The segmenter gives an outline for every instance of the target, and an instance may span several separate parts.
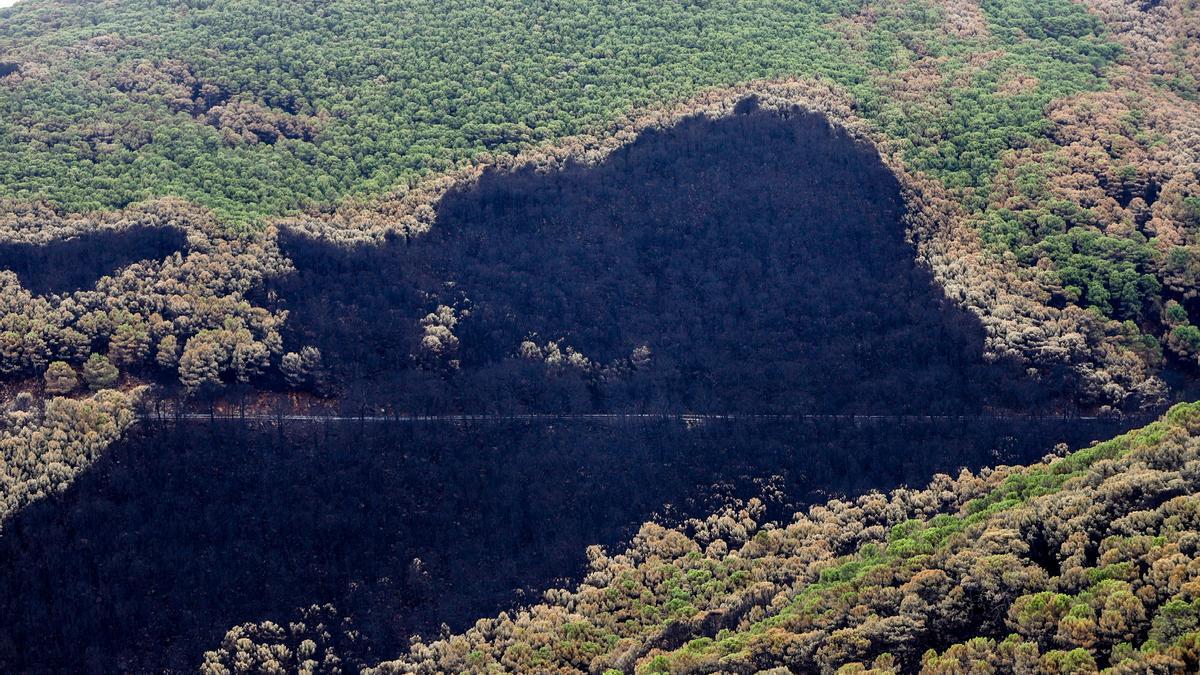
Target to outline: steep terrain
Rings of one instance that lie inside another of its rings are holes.
[[[409,655],[373,668],[373,673],[636,671],[640,673],[758,672],[780,667],[795,672],[1090,672],[1111,666],[1117,672],[1195,672],[1200,657],[1200,404],[1178,405],[1157,422],[1104,443],[1029,465],[937,476],[924,490],[904,489],[815,506],[782,523],[763,522],[757,499],[673,529],[648,522],[622,552],[589,549],[590,571],[578,587],[547,591],[543,604],[481,620],[465,633],[413,644]],[[309,623],[245,625],[234,628],[206,658],[205,673],[230,673],[243,669],[306,668],[326,671],[340,660],[337,647],[350,639],[336,619],[313,608]]]
[[[1017,358],[989,359],[984,354],[987,333],[976,317],[947,301],[927,270],[913,261],[914,249],[906,240],[901,187],[872,148],[819,116],[799,110],[755,111],[756,99],[745,99],[736,115],[688,118],[662,130],[649,129],[596,164],[567,163],[558,170],[488,171],[473,184],[448,192],[437,204],[437,221],[426,234],[349,248],[294,235],[281,241],[297,272],[266,286],[288,312],[283,341],[318,346],[325,366],[324,384],[346,400],[431,413],[534,410],[548,412],[688,411],[895,414],[1051,411],[1070,409],[1074,383],[1068,367],[1048,368],[1031,378]]]
[[[1155,405],[1163,399],[1162,369],[1195,377],[1200,335],[1194,324],[1198,219],[1195,51],[1189,45],[1197,14],[1189,0],[1080,4],[1064,0],[752,3],[570,3],[294,2],[195,0],[166,7],[144,0],[115,3],[30,0],[0,13],[0,194],[0,237],[11,243],[38,243],[100,229],[168,226],[188,232],[188,251],[114,272],[89,291],[36,296],[10,275],[0,278],[13,302],[0,314],[0,370],[13,377],[39,377],[54,360],[77,368],[94,353],[135,370],[177,374],[188,392],[283,375],[283,359],[308,345],[280,343],[283,315],[249,291],[263,280],[286,276],[291,268],[275,247],[279,227],[343,242],[418,235],[431,227],[445,190],[473,182],[484,167],[560,166],[565,157],[592,164],[648,128],[669,126],[693,114],[726,115],[746,96],[762,95],[774,109],[796,106],[823,113],[875,146],[903,186],[919,257],[952,299],[985,323],[987,354],[1020,358],[1039,370],[1067,366],[1081,379],[1080,396],[1094,405]]]
[[[437,636],[444,624],[456,630],[583,577],[589,545],[622,548],[646,520],[672,523],[709,514],[731,498],[762,497],[770,507],[764,517],[776,518],[836,495],[922,483],[935,472],[1030,461],[1058,442],[1078,444],[1110,436],[1125,426],[1115,421],[1011,420],[894,420],[788,421],[569,420],[486,421],[463,425],[444,422],[237,422],[140,423],[65,489],[15,511],[0,527],[0,672],[190,672],[233,625],[270,620],[286,625],[303,617],[296,609],[331,603],[357,632],[342,654],[347,668],[403,654],[414,634]]]
[[[143,435],[104,454],[146,415],[137,413],[178,401],[184,407],[374,413],[596,411],[947,415],[964,426],[1018,424],[1014,416],[1085,414],[1087,422],[1158,410],[1200,389],[1200,3],[1195,0],[25,0],[0,11],[0,664],[13,671],[186,669],[203,660],[207,672],[1193,672],[1200,669],[1200,404],[1179,405],[1150,427],[1037,464],[937,477],[927,488],[833,500],[789,518],[740,492],[730,507],[676,513],[640,527],[658,511],[652,483],[633,499],[594,489],[570,540],[532,531],[530,505],[566,500],[566,487],[487,518],[463,494],[491,494],[502,501],[531,482],[511,456],[559,462],[537,443],[446,467],[457,429],[425,459],[412,436],[369,455],[327,426],[305,444]],[[931,450],[888,442],[845,443],[843,465],[859,468],[781,501],[792,505],[914,481],[912,470],[988,463],[983,448],[1029,447],[1030,436],[984,436]],[[411,547],[504,571],[456,601],[455,628],[401,645],[443,615],[427,606],[432,572]],[[722,456],[733,444],[684,467],[668,455],[690,446],[639,444],[684,503],[717,483],[777,484]],[[787,445],[800,463],[812,447],[777,429],[745,443],[738,458]],[[514,589],[545,589],[543,600],[467,626],[463,617],[494,613]],[[595,478],[588,468],[560,464],[545,470],[579,493]],[[527,568],[484,542],[554,550]],[[572,557],[589,536],[587,576],[570,578]],[[571,446],[552,424],[545,447],[570,458]],[[457,494],[446,518],[429,506]]]

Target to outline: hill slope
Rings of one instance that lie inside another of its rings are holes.
[[[924,671],[929,672],[1089,672],[1109,666],[1120,672],[1195,672],[1200,659],[1200,404],[1177,405],[1158,422],[1107,442],[1035,465],[936,477],[925,490],[902,490],[816,506],[783,525],[757,523],[754,501],[676,530],[646,523],[627,550],[615,555],[590,549],[590,573],[576,589],[549,591],[542,605],[480,621],[468,632],[429,643],[415,642],[409,655],[374,668],[376,673],[491,672],[756,672],[782,666],[796,672]],[[233,629],[206,661],[206,673],[232,672],[234,662],[267,670],[273,665],[328,667],[340,648],[353,656],[353,631],[340,629],[331,608],[312,608],[309,626],[244,625]]]
[[[920,252],[954,300],[989,323],[991,353],[1019,356],[1040,369],[1069,363],[1083,381],[1082,398],[1104,404],[1158,403],[1164,359],[1193,376],[1200,353],[1200,306],[1193,290],[1200,281],[1200,188],[1194,3],[1108,0],[919,0],[718,3],[484,2],[194,0],[180,3],[27,1],[0,11],[0,241],[42,244],[49,237],[134,225],[178,227],[221,250],[242,248],[222,236],[253,238],[262,258],[187,260],[219,283],[202,293],[170,291],[188,270],[170,262],[150,278],[97,283],[103,295],[74,297],[73,301],[117,307],[115,314],[77,327],[56,301],[37,311],[42,295],[0,315],[0,372],[37,376],[56,358],[78,365],[117,342],[117,362],[177,369],[184,384],[230,382],[282,364],[275,317],[243,312],[246,285],[288,273],[287,262],[274,256],[275,225],[337,238],[408,231],[412,221],[428,227],[437,202],[428,185],[465,168],[558,148],[575,136],[618,137],[673,106],[696,105],[717,92],[752,91],[764,82],[804,81],[806,108],[843,110],[837,121],[858,128],[917,189],[910,206],[933,208],[940,241]],[[232,316],[246,327],[218,335],[228,353],[240,345],[247,359],[212,359],[211,337]],[[122,341],[145,331],[155,343],[129,354]],[[1009,277],[999,290],[980,287],[979,274]],[[229,305],[218,317],[194,308],[211,302]]]
[[[273,215],[355,194],[379,193],[425,172],[442,172],[485,151],[505,153],[534,144],[599,129],[634,109],[684,100],[705,89],[760,79],[793,76],[828,79],[850,89],[870,116],[896,136],[914,139],[913,162],[976,186],[997,166],[998,154],[1015,142],[1027,143],[1046,129],[1040,108],[1053,98],[1103,87],[1103,70],[1120,51],[1097,19],[1069,1],[883,3],[869,7],[854,0],[727,3],[691,2],[507,2],[396,0],[381,3],[356,0],[290,2],[202,0],[166,4],[149,0],[113,3],[34,0],[0,14],[0,159],[0,191],[21,199],[47,198],[71,210],[113,208],[153,196],[174,195],[193,199],[235,220]],[[969,153],[965,156],[919,142],[932,126]],[[906,102],[889,95],[896,72],[920,95]],[[940,89],[961,106],[954,112],[931,96]],[[994,85],[1013,78],[1029,80],[1007,92]],[[999,50],[987,65],[976,58],[989,50]]]

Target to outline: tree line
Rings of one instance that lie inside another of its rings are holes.
[[[284,342],[316,346],[323,358],[324,374],[344,404],[428,413],[450,410],[573,412],[648,410],[938,413],[1069,406],[1072,375],[1065,363],[1030,376],[1016,358],[986,359],[985,331],[975,316],[947,303],[905,239],[904,207],[898,182],[871,149],[818,115],[795,109],[758,111],[752,98],[737,113],[714,119],[698,116],[645,132],[595,165],[566,160],[561,168],[485,172],[470,184],[447,192],[437,204],[437,225],[422,234],[354,248],[286,235],[282,247],[297,271],[266,285],[289,312]],[[931,392],[919,401],[908,396],[913,389]]]
[[[12,672],[77,670],[105,671],[114,663],[131,672],[195,669],[203,652],[215,648],[232,625],[270,620],[278,626],[259,635],[297,636],[290,649],[311,638],[321,661],[331,640],[344,672],[402,654],[413,635],[436,637],[443,622],[457,632],[510,606],[540,602],[542,591],[583,578],[591,544],[621,550],[647,519],[669,526],[709,515],[732,498],[761,497],[766,520],[787,519],[799,504],[825,503],[831,495],[923,482],[934,472],[1037,457],[1059,440],[1078,445],[1125,427],[1116,421],[988,420],[829,420],[813,421],[547,420],[410,423],[338,421],[165,421],[142,419],[62,490],[13,512],[0,528],[0,668]],[[338,610],[311,616],[295,610],[327,602]]]

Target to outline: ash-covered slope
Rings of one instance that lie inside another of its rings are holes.
[[[549,591],[542,605],[480,621],[466,633],[412,646],[410,654],[378,666],[376,673],[493,672],[754,672],[782,667],[794,672],[1087,672],[1112,666],[1117,672],[1195,672],[1200,657],[1200,403],[1173,407],[1160,421],[1107,442],[1031,465],[936,477],[925,490],[906,489],[813,507],[784,524],[759,523],[759,504],[752,501],[676,530],[645,524],[628,549],[614,556],[593,548],[589,576],[575,589]],[[326,668],[345,636],[333,623],[324,623],[326,636],[308,626],[245,625],[233,629],[218,649],[206,655],[206,672],[232,672],[235,662],[265,671],[272,666]]]

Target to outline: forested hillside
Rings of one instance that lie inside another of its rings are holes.
[[[769,672],[1085,673],[1111,667],[1114,672],[1195,672],[1200,665],[1200,520],[1200,404],[1173,407],[1162,420],[1118,438],[1032,465],[937,476],[925,489],[904,489],[815,506],[785,522],[763,522],[761,501],[753,500],[674,529],[647,523],[623,552],[589,549],[589,573],[578,587],[548,591],[542,604],[479,621],[466,633],[413,643],[409,654],[371,669],[371,673],[522,672],[754,673]],[[285,670],[329,671],[352,663],[354,633],[331,608],[313,608],[291,625],[251,624],[235,627],[205,659],[204,673]]]
[[[306,345],[278,342],[285,309],[250,292],[264,279],[285,277],[292,268],[273,251],[279,227],[339,241],[370,241],[427,231],[448,188],[472,184],[484,168],[558,167],[565,158],[594,163],[644,130],[674,124],[692,114],[723,115],[747,95],[823,113],[877,148],[903,185],[917,254],[951,298],[985,323],[987,354],[1021,359],[1040,371],[1065,366],[1078,376],[1081,399],[1096,405],[1155,405],[1164,398],[1163,368],[1173,382],[1195,378],[1200,347],[1195,294],[1200,216],[1197,170],[1195,8],[1188,0],[1158,2],[1003,0],[669,3],[296,2],[66,2],[31,0],[0,12],[0,220],[4,241],[23,245],[91,231],[168,226],[187,232],[190,246],[164,258],[160,248],[130,276],[107,268],[91,293],[90,274],[25,282],[4,277],[10,295],[55,290],[5,307],[0,322],[0,369],[11,377],[40,377],[54,360],[78,368],[95,353],[122,370],[177,374],[186,391],[213,393],[221,384],[282,379],[287,354],[293,382],[312,379],[295,368]]]
[[[27,393],[19,395],[0,411],[0,528],[10,515],[31,502],[62,491],[79,472],[86,468],[112,443],[121,437],[135,419],[134,405],[141,390],[128,395],[118,391],[106,390],[81,400],[57,397],[40,404]]]
[[[1197,672],[1200,658],[1200,404],[1179,404],[1146,428],[1088,447],[1099,425],[1130,429],[1200,391],[1200,0],[25,0],[0,10],[0,671],[164,672],[203,666],[205,672],[827,672]],[[970,467],[919,489],[902,488],[948,467]],[[210,436],[195,433],[198,410],[211,412]],[[1028,454],[1070,439],[1039,464]],[[750,419],[747,432],[705,423]]]
[[[786,76],[826,78],[849,89],[881,130],[916,142],[910,157],[917,166],[953,176],[956,183],[979,185],[995,170],[999,153],[1044,131],[1041,108],[1052,98],[1097,88],[1119,50],[1096,18],[1069,1],[866,3],[855,1],[713,3],[701,2],[563,2],[391,1],[287,2],[212,0],[69,3],[35,1],[7,11],[0,30],[5,66],[3,190],[20,199],[46,198],[72,211],[116,208],[160,194],[189,197],[239,222],[388,189],[428,171],[443,172],[486,151],[506,153],[536,143],[603,128],[620,114],[656,103],[682,101],[707,88]],[[895,72],[925,91],[905,102],[888,95]],[[940,126],[947,145],[928,147],[930,125]],[[1009,52],[983,63],[971,55],[992,50]],[[933,68],[926,73],[909,70],[920,63]]]
[[[595,165],[566,161],[558,171],[487,171],[471,186],[451,190],[439,201],[437,224],[421,236],[347,248],[292,235],[280,239],[297,272],[265,285],[289,310],[283,341],[317,346],[324,366],[311,388],[333,387],[341,400],[413,410],[585,412],[603,411],[712,410],[749,413],[897,414],[1072,410],[1075,391],[1069,368],[1048,366],[1034,379],[1017,359],[986,359],[986,333],[975,316],[947,302],[904,238],[901,187],[871,148],[817,115],[794,109],[763,111],[748,97],[736,114],[711,119],[694,116],[660,130],[648,129]],[[914,388],[929,392],[917,400],[909,395]]]
[[[905,421],[722,421],[691,424],[675,420],[517,420],[474,424],[334,421],[271,423],[230,421],[141,422],[105,451],[70,486],[22,507],[0,523],[0,672],[189,673],[235,624],[272,620],[286,627],[314,604],[335,606],[316,620],[349,620],[355,633],[341,652],[344,672],[405,653],[412,635],[437,636],[443,624],[464,631],[478,618],[539,600],[545,589],[579,582],[587,566],[586,548],[597,543],[619,551],[648,519],[672,524],[714,512],[731,498],[759,496],[769,508],[764,518],[786,518],[801,504],[826,501],[829,495],[924,484],[935,472],[1033,460],[1060,441],[1080,445],[1128,427],[1116,421],[913,419]],[[42,441],[31,429],[36,417],[23,417],[22,433]]]

